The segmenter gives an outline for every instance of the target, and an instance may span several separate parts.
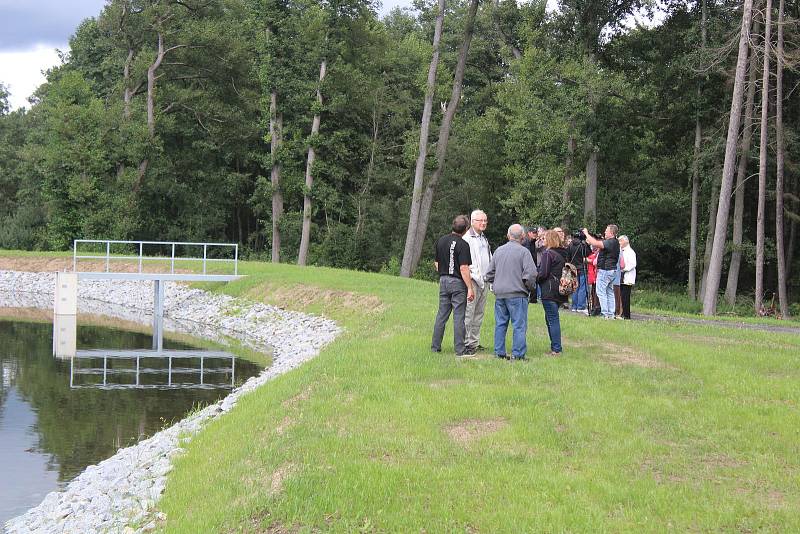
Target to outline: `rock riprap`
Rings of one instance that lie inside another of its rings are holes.
[[[312,358],[342,331],[336,323],[327,319],[259,303],[251,303],[225,295],[215,294],[173,283],[166,283],[164,329],[215,341],[233,338],[258,351],[271,352],[273,360],[271,366],[232,391],[228,396],[133,446],[121,449],[113,456],[87,469],[60,491],[48,494],[41,504],[5,524],[5,531],[13,534],[34,533],[144,532],[154,529],[162,518],[156,505],[165,488],[167,475],[172,468],[172,460],[186,442],[208,421],[230,410],[241,395]],[[86,280],[79,283],[79,313],[98,314],[145,324],[152,323],[153,295],[152,282]],[[0,271],[0,307],[15,307],[52,309],[55,275],[51,273]]]

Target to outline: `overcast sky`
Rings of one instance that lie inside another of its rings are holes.
[[[28,105],[27,98],[44,80],[42,71],[58,64],[59,60],[56,49],[67,51],[69,38],[83,19],[98,15],[105,4],[106,0],[0,0],[0,82],[6,85],[11,93],[10,104],[13,109]],[[412,0],[383,0],[382,13],[386,13],[396,6],[405,7],[410,6]]]

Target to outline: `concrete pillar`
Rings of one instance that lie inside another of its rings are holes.
[[[53,352],[56,357],[63,358],[72,358],[76,355],[77,321],[77,292],[78,282],[76,273],[58,272],[56,278],[54,305],[53,340]]]
[[[154,296],[153,329],[153,349],[160,352],[163,348],[163,318],[164,296],[164,289],[165,281],[161,280],[154,280]]]

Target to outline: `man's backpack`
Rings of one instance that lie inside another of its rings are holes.
[[[565,264],[562,270],[561,277],[559,281],[559,294],[563,296],[569,296],[577,290],[578,286],[578,281],[577,268],[571,263],[565,263]]]

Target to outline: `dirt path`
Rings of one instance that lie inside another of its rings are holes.
[[[800,335],[800,326],[789,326],[749,323],[700,318],[693,318],[669,316],[663,316],[651,314],[632,314],[632,318],[636,320],[644,320],[664,322],[679,324],[699,325],[698,326],[708,325],[725,328],[763,331],[775,333],[786,333]]]

